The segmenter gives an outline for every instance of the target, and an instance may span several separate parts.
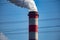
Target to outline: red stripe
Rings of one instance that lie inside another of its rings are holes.
[[[30,17],[28,18],[38,18],[38,12],[32,11],[33,12],[29,12],[28,16]]]
[[[38,32],[38,25],[29,25],[29,32]]]
[[[38,40],[36,39],[28,39],[31,40]]]

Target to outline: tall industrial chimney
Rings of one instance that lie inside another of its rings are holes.
[[[38,40],[38,12],[34,11],[30,11],[28,15],[29,17],[29,40]]]
[[[36,6],[34,0],[9,0],[10,2],[20,7],[26,8],[29,9],[29,15],[28,13],[29,19],[29,40],[38,40],[38,11]]]

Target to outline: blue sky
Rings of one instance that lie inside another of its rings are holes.
[[[16,6],[15,5],[8,2],[6,1],[8,0],[0,0],[0,32],[4,33],[4,36],[5,34],[8,39],[9,40],[28,40],[28,9],[25,8],[21,8]],[[38,27],[39,31],[39,40],[60,40],[59,36],[60,38],[60,0],[35,0],[38,10],[39,14],[39,29]]]

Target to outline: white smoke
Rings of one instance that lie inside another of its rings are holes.
[[[0,40],[8,40],[8,39],[1,31],[0,34]]]
[[[34,0],[9,0],[10,2],[18,6],[22,7],[27,8],[31,11],[37,11],[37,8],[35,4]]]

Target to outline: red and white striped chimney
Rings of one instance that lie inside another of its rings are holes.
[[[34,11],[30,11],[28,15],[29,17],[29,40],[38,40],[38,12]]]

